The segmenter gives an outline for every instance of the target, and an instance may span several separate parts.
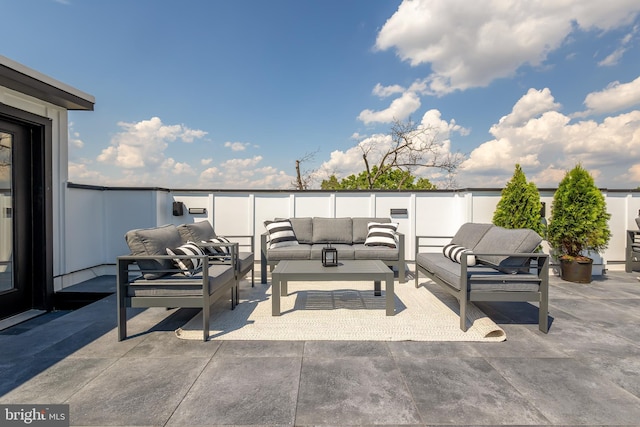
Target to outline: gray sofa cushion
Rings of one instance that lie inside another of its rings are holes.
[[[293,260],[306,260],[310,259],[311,245],[303,244],[301,245],[297,245],[278,248],[268,249],[267,252],[267,259],[270,261]]]
[[[353,235],[351,218],[327,218],[313,217],[313,243],[340,243],[351,244]]]
[[[356,217],[352,219],[353,235],[352,239],[352,243],[356,244],[365,242],[368,234],[368,226],[369,222],[387,223],[391,222],[391,218],[376,218]]]
[[[332,244],[332,247],[336,248],[338,252],[338,261],[345,260],[354,260],[354,250],[353,245],[345,244]],[[318,260],[322,260],[322,248],[326,247],[326,244],[314,244],[311,248],[311,252],[310,259]]]
[[[528,229],[507,229],[500,227],[491,227],[486,233],[474,249],[475,254],[481,254],[476,256],[479,261],[494,266],[507,273],[515,273],[519,271],[518,267],[522,267],[528,264],[528,259],[524,258],[497,256],[483,256],[482,253],[529,253],[534,252],[542,240],[542,237],[532,230]]]
[[[138,280],[131,282],[128,288],[128,296],[198,296],[202,295],[202,286],[196,282],[186,281],[184,275],[179,273],[166,276],[159,280]],[[208,270],[209,280],[209,295],[235,279],[234,270],[228,265],[213,264],[209,266]],[[202,271],[191,278],[201,280],[202,276]]]
[[[216,237],[214,230],[212,226],[207,220],[186,224],[180,224],[177,228],[182,238],[183,242],[191,241],[197,243],[199,243],[203,241],[207,241],[215,237]]]
[[[308,244],[313,244],[313,236],[312,217],[305,217],[303,218],[289,218],[290,223],[291,222],[294,232],[299,243]]]
[[[538,282],[534,281],[528,282],[517,281],[513,280],[513,275],[501,272],[490,267],[476,267],[468,268],[467,274],[468,278],[469,290],[474,291],[538,291],[539,287]],[[441,279],[455,288],[460,290],[460,265],[447,258],[441,253],[421,253],[416,255],[416,263],[423,267]],[[486,280],[487,276],[491,278],[491,282]],[[537,275],[531,274],[532,278]]]
[[[474,223],[466,223],[461,226],[452,239],[450,243],[457,245],[462,246],[473,251],[483,237],[491,228],[496,227],[492,224]]]
[[[370,260],[393,261],[397,261],[399,257],[399,248],[392,248],[384,246],[366,246],[362,243],[359,244],[355,244],[353,245],[355,253],[354,254],[354,259],[359,260]]]
[[[125,239],[132,255],[167,255],[166,248],[175,248],[182,245],[182,239],[176,225],[169,224],[155,228],[131,230],[125,234]],[[142,260],[137,263],[142,270],[165,270],[174,268],[172,259],[160,259],[158,260]],[[154,279],[162,276],[166,273],[157,273],[147,272],[144,276],[148,279]]]

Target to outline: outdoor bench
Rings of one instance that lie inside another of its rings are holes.
[[[131,251],[130,255],[117,257],[117,298],[118,340],[126,339],[127,307],[162,307],[201,308],[203,312],[203,340],[207,341],[209,334],[209,317],[211,304],[229,292],[232,310],[238,302],[238,280],[251,269],[253,283],[253,253],[244,253],[239,251],[239,244],[234,242],[212,241],[207,237],[216,236],[207,220],[201,223],[187,224],[177,227],[172,224],[153,228],[132,230],[126,233],[125,238]],[[197,242],[202,251],[188,252],[190,247],[187,242]],[[174,254],[168,254],[167,249],[171,250]]]
[[[626,248],[625,263],[625,271],[630,274],[633,270],[638,271],[640,268],[640,230],[627,230]]]
[[[267,266],[272,270],[281,260],[321,260],[323,249],[329,244],[338,250],[338,260],[380,260],[389,266],[397,269],[399,282],[405,282],[405,237],[403,233],[397,232],[397,223],[392,223],[391,218],[347,217],[342,218],[308,217],[300,218],[278,219],[264,222],[268,226],[284,224],[284,228],[291,227],[290,238],[295,243],[282,246],[276,245],[273,238],[268,231],[261,235],[261,283],[267,283]],[[374,229],[369,227],[370,224],[386,224],[389,228],[389,236],[376,238]]]
[[[542,239],[535,231],[527,229],[507,229],[489,224],[467,223],[463,224],[447,245],[441,242],[450,236],[416,236],[416,261],[415,287],[419,287],[419,272],[421,272],[457,299],[460,305],[460,329],[467,331],[466,310],[468,302],[483,301],[501,301],[518,302],[533,301],[539,303],[538,323],[540,331],[548,333],[548,325],[549,255],[537,251]],[[432,252],[419,252],[428,247]],[[443,248],[435,252],[435,248]]]

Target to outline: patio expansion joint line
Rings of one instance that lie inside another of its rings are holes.
[[[395,367],[399,374],[404,387],[410,397],[411,401],[416,413],[420,420],[420,425],[425,425],[427,424],[424,419],[422,414],[418,408],[415,397],[410,388],[407,382],[406,377],[403,373],[398,363],[398,358],[394,352],[392,352],[390,346],[388,340],[385,344],[393,362]]]
[[[300,400],[300,392],[301,388],[302,372],[305,356],[305,348],[307,344],[307,341],[303,341],[303,346],[301,355],[300,360],[299,372],[297,390],[296,394],[296,398],[294,407],[293,422],[293,426],[298,426],[297,420],[298,408],[298,404]]]
[[[543,412],[535,402],[535,399],[532,400],[530,397],[521,390],[506,377],[502,373],[492,362],[491,364],[491,359],[500,359],[500,357],[493,357],[481,356],[482,359],[511,387],[527,402],[539,413],[541,417],[547,420],[548,425],[557,425],[546,416],[545,412]],[[542,358],[534,358],[537,359],[546,359],[551,360],[555,358],[548,358],[544,357]]]
[[[168,424],[178,408],[184,401],[186,397],[193,388],[195,384],[200,378],[206,369],[212,362],[214,357],[220,349],[221,344],[213,353],[210,357],[208,361],[204,364],[202,368],[191,384],[184,393],[180,400],[171,413],[167,418],[163,426],[163,427]]]

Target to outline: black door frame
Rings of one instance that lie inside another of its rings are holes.
[[[22,182],[27,184],[27,191],[22,190],[23,194],[16,194],[17,202],[22,205],[19,210],[13,209],[16,216],[26,209],[28,218],[23,217],[17,228],[14,218],[14,259],[14,280],[31,287],[31,308],[49,310],[53,308],[54,295],[53,278],[53,218],[52,173],[52,124],[51,119],[31,113],[0,103],[0,120],[25,128],[30,145],[26,151],[28,159],[19,159],[16,167],[27,167],[29,171],[24,171],[27,178]],[[20,247],[15,248],[18,240]]]

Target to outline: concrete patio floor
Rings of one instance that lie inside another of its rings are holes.
[[[537,308],[527,303],[489,303],[478,305],[508,333],[506,343],[279,341],[186,341],[177,339],[172,331],[195,314],[195,310],[130,310],[129,332],[134,335],[126,341],[117,342],[115,296],[111,296],[75,311],[50,313],[0,333],[0,403],[38,404],[69,403],[72,426],[341,425],[640,425],[640,283],[636,274],[612,271],[588,285],[572,284],[552,277],[550,304],[551,327],[548,336],[537,331]],[[412,281],[396,286],[413,286]]]

